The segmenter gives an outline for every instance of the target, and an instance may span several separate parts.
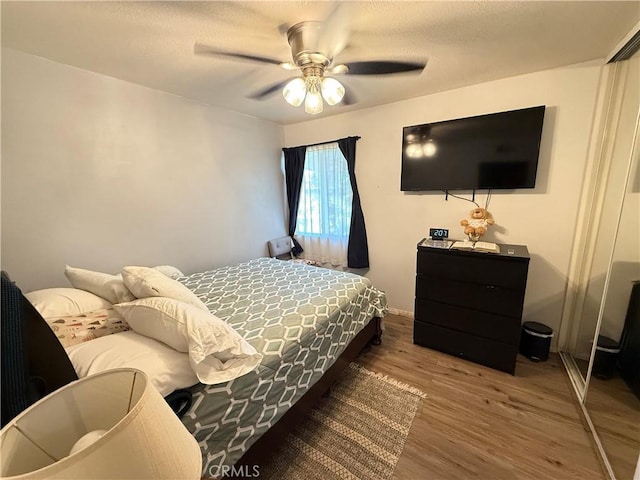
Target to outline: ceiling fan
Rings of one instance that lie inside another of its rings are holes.
[[[223,51],[199,43],[195,43],[194,54],[206,55],[275,65],[290,71],[299,70],[300,76],[271,85],[249,96],[254,99],[263,99],[280,90],[288,103],[296,107],[305,104],[305,111],[310,114],[317,114],[323,112],[323,98],[329,106],[341,103],[347,105],[355,103],[352,95],[347,94],[344,87],[333,75],[383,75],[403,73],[419,73],[426,67],[426,62],[384,61],[362,61],[343,63],[334,63],[334,58],[346,47],[347,28],[343,11],[336,10],[325,22],[313,21],[304,21],[291,26],[286,32],[291,51],[292,61],[283,61],[271,58],[236,52]]]

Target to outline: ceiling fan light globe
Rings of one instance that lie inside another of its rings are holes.
[[[320,114],[323,110],[323,102],[322,97],[320,93],[317,89],[313,89],[308,92],[305,101],[305,112],[311,114]]]
[[[300,106],[303,102],[307,93],[307,89],[305,81],[301,78],[295,78],[286,84],[282,92],[285,99],[289,104],[296,107]]]
[[[343,98],[345,94],[345,88],[340,82],[333,78],[329,77],[325,77],[322,81],[321,86],[322,96],[329,105],[333,106],[340,102]]]

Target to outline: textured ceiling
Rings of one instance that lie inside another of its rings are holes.
[[[336,6],[335,2],[309,1],[270,2],[64,2],[2,1],[2,45],[74,66],[284,124],[312,119],[302,109],[289,106],[278,93],[260,101],[247,98],[249,94],[294,75],[276,66],[194,55],[194,43],[199,42],[220,49],[291,61],[285,30],[291,25],[304,20],[325,20]],[[371,2],[349,2],[344,8],[348,13],[347,47],[335,60],[342,62],[369,60],[429,60],[426,69],[419,75],[367,76],[343,76],[339,78],[357,101],[356,105],[325,107],[324,116],[497,79],[606,57],[640,19],[640,2],[588,1],[467,2],[463,1],[439,2]]]

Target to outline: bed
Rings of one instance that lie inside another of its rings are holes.
[[[257,367],[228,381],[211,384],[197,383],[189,388],[194,402],[181,420],[199,443],[203,456],[203,477],[218,477],[231,465],[259,464],[262,457],[271,451],[273,443],[304,415],[348,363],[368,344],[380,342],[382,330],[381,320],[386,310],[386,295],[373,287],[368,279],[354,274],[270,258],[260,258],[246,262],[186,276],[178,276],[174,280],[195,294],[212,314],[221,319],[237,333],[261,358]],[[105,337],[103,344],[132,336],[133,332],[121,332]],[[102,342],[92,341],[66,351],[72,359],[89,344],[97,345]]]

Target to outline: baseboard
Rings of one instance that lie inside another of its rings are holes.
[[[406,317],[412,319],[414,318],[414,313],[412,312],[399,309],[391,307],[387,307],[390,314]]]

